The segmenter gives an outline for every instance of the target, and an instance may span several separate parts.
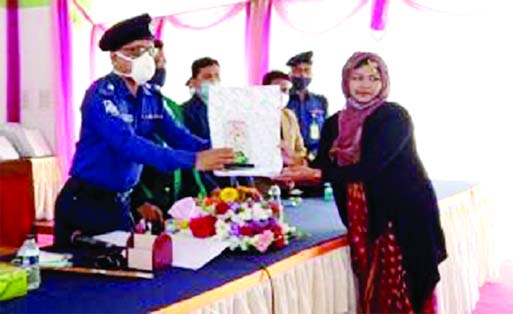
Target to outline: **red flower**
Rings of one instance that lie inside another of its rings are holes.
[[[222,215],[226,213],[230,208],[230,206],[226,203],[221,201],[221,202],[218,203],[215,208],[215,211],[217,215]]]
[[[194,236],[200,238],[204,238],[212,236],[215,234],[215,225],[217,218],[209,215],[209,216],[200,217],[196,218],[192,218],[189,223],[189,226]]]
[[[274,216],[278,216],[280,212],[280,205],[276,202],[272,201],[268,203],[270,204],[269,205],[272,211]]]
[[[253,230],[247,225],[245,225],[240,228],[240,234],[244,236],[253,236],[254,234]]]
[[[274,243],[277,248],[281,248],[287,245],[286,240],[283,234],[280,233],[279,235],[275,234],[275,239]]]
[[[203,201],[204,206],[209,206],[215,203],[215,198],[213,197],[206,197]]]
[[[278,225],[273,225],[270,229],[273,233],[275,236],[276,237],[280,236],[281,234],[282,236],[282,228]]]

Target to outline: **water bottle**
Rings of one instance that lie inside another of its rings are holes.
[[[283,220],[283,208],[281,198],[281,190],[279,186],[275,184],[276,185],[272,185],[268,190],[268,193],[269,201],[274,202],[279,206],[279,214],[278,216],[279,220]]]
[[[323,195],[324,201],[332,201],[333,199],[333,191],[332,187],[330,183],[326,182],[325,184],[324,182],[324,191]]]
[[[27,282],[28,290],[37,289],[40,285],[41,280],[39,262],[39,249],[36,243],[34,235],[29,235],[20,248],[17,253],[17,257],[19,261],[21,267],[27,271]]]

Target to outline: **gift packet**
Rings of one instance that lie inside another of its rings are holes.
[[[0,262],[0,301],[3,301],[26,295],[27,293],[27,272],[23,269],[19,267],[13,266],[12,264]]]
[[[132,233],[128,240],[127,251],[127,259],[129,268],[141,270],[152,271],[163,268],[172,264],[172,242],[170,234],[162,233],[158,235]]]

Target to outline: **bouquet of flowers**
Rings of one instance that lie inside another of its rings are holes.
[[[296,228],[290,226],[283,221],[283,209],[279,202],[271,200],[265,200],[256,188],[242,187],[228,187],[213,193],[207,197],[194,200],[194,211],[190,211],[185,226],[189,228],[194,236],[202,238],[214,236],[221,240],[228,241],[232,250],[239,249],[244,251],[254,248],[260,252],[266,252],[270,247],[280,248],[286,246],[291,238],[296,235]],[[187,203],[191,206],[191,197],[177,202],[170,210],[171,215],[180,210],[180,202]]]

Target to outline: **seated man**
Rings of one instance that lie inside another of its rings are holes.
[[[281,145],[283,161],[286,166],[298,165],[302,165],[306,163],[306,151],[297,118],[294,112],[286,108],[289,98],[290,89],[292,84],[288,75],[280,71],[271,71],[264,76],[262,84],[265,85],[279,85],[282,93],[282,106],[281,129],[281,135],[282,141]]]
[[[282,147],[282,155],[284,162],[284,168],[279,177],[272,180],[284,187],[286,191],[298,186],[311,195],[319,195],[320,171],[308,167],[306,157],[306,151],[297,118],[294,113],[289,109],[285,108],[287,103],[291,84],[289,76],[282,72],[278,71],[271,71],[266,74],[263,79],[263,85],[279,85],[282,92],[283,107],[282,112],[281,127]],[[267,180],[259,178],[257,182],[259,189],[265,193],[271,183]]]
[[[184,112],[184,124],[191,132],[193,134],[203,139],[210,139],[210,131],[208,123],[207,107],[208,103],[208,94],[210,86],[217,86],[220,82],[220,67],[218,61],[209,57],[205,57],[194,61],[191,67],[192,75],[187,84],[196,91],[195,92],[188,101],[183,104]]]
[[[118,23],[106,31],[100,41],[99,46],[104,51],[109,51],[113,69],[111,73],[95,81],[86,92],[82,105],[82,122],[80,135],[70,172],[70,177],[58,195],[55,207],[55,245],[60,246],[70,245],[73,234],[81,233],[90,236],[117,230],[133,231],[134,224],[130,209],[130,194],[139,179],[143,163],[151,165],[162,171],[172,171],[179,168],[205,170],[222,169],[224,164],[233,162],[233,149],[209,149],[209,142],[196,137],[175,123],[164,107],[160,94],[147,83],[155,73],[154,47],[153,36],[149,29],[151,17],[145,14]],[[157,133],[166,143],[167,147],[153,143],[150,137]],[[150,212],[141,212],[142,217],[146,218],[156,215],[153,208]]]
[[[209,88],[220,84],[220,66],[218,61],[209,57],[204,57],[194,61],[191,67],[191,78],[187,81],[187,85],[195,91],[191,98],[183,104],[184,116],[184,125],[195,135],[199,136],[200,138],[210,140],[210,130],[208,122],[208,113],[207,109]],[[252,177],[228,178],[214,176],[211,172],[207,175],[220,187],[240,184],[245,185],[254,185]]]

